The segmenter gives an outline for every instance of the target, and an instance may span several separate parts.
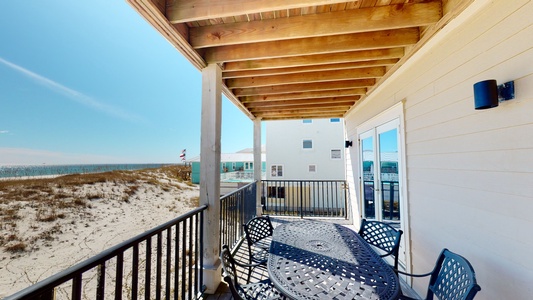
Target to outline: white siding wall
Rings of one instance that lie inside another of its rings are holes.
[[[500,1],[476,0],[465,12],[454,20],[410,62],[346,117],[347,138],[356,140],[357,126],[402,100],[405,100],[405,126],[408,206],[409,206],[412,261],[413,271],[420,273],[431,269],[440,250],[445,247],[466,257],[473,264],[482,290],[475,299],[530,299],[533,294],[533,175],[533,2],[526,0]],[[487,79],[496,79],[499,84],[515,79],[516,99],[502,103],[496,108],[479,111],[474,110],[472,84]],[[358,183],[357,146],[350,150],[351,188]],[[415,280],[415,287],[422,295],[428,282],[424,280]],[[356,191],[351,189],[352,199]]]
[[[345,180],[344,149],[344,126],[342,118],[339,122],[330,122],[330,119],[315,119],[309,124],[304,124],[301,120],[279,121],[270,121],[266,122],[266,141],[267,179],[296,180]],[[284,169],[284,174],[283,178],[275,178],[271,177],[270,170],[272,164],[283,165]],[[341,159],[333,160],[330,155],[332,149],[341,149]],[[313,149],[303,149],[302,144],[304,139],[311,139],[313,142]],[[316,165],[316,173],[312,173],[308,172],[308,165]]]

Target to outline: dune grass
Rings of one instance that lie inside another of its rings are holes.
[[[140,192],[140,187],[147,184],[161,189],[166,192],[186,187],[191,184],[189,179],[190,167],[173,165],[159,168],[131,171],[115,171],[100,173],[67,175],[51,178],[4,180],[0,181],[0,247],[11,253],[16,253],[31,250],[37,240],[46,241],[61,232],[61,227],[54,221],[76,214],[80,214],[91,208],[91,202],[102,199],[127,202],[136,194]],[[27,220],[31,229],[40,229],[40,234],[29,239],[20,234],[20,220],[31,215],[31,220]],[[107,193],[102,189],[90,189],[95,185],[105,185],[113,193]],[[198,206],[198,202],[190,205]],[[196,202],[197,198],[190,200]]]

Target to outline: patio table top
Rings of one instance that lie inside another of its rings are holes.
[[[357,233],[341,225],[326,222],[305,220],[283,224],[279,226],[274,230],[268,263],[268,273],[275,286],[288,297],[294,299],[397,299],[399,295],[399,281],[392,269]]]

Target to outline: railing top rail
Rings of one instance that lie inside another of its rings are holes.
[[[343,179],[335,180],[306,180],[308,179],[300,180],[279,180],[271,179],[269,180],[260,180],[263,182],[343,182],[343,183],[347,181]]]
[[[254,181],[238,189],[233,191],[230,193],[224,195],[219,199],[224,199],[224,198],[232,196],[234,194],[236,194],[245,189],[248,188],[253,185],[257,183],[257,181]]]
[[[49,277],[12,295],[5,298],[2,300],[12,300],[33,299],[44,291],[49,290],[71,279],[76,275],[82,274],[86,271],[91,269],[115,256],[120,253],[149,238],[171,227],[176,224],[185,220],[207,209],[208,205],[203,205],[176,218],[154,228],[136,236],[106,250],[63,271]]]

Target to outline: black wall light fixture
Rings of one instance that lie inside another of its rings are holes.
[[[352,141],[350,141],[346,140],[345,143],[345,148],[348,148],[352,146],[353,145]]]
[[[478,110],[491,108],[499,106],[499,102],[513,99],[515,98],[514,91],[514,81],[507,82],[501,85],[497,85],[496,80],[492,79],[475,83],[473,87],[474,87],[474,91],[475,109]]]

